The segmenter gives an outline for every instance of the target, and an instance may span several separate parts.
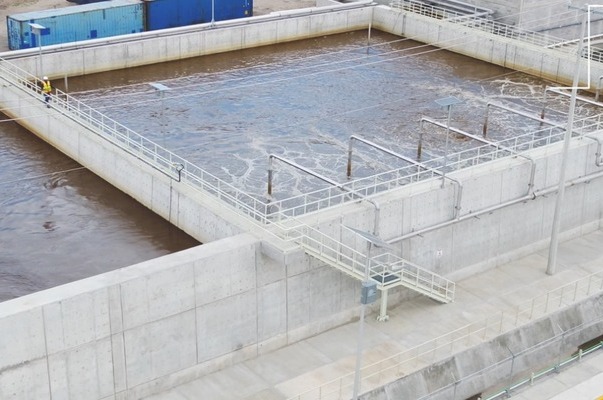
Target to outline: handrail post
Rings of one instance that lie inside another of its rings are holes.
[[[487,103],[486,108],[484,123],[482,130],[482,135],[485,139],[487,134],[488,121],[489,115],[489,111],[490,103]]]
[[[352,168],[352,154],[353,148],[352,150],[353,135],[349,140],[348,153],[347,172],[347,178],[349,179],[351,178]]]
[[[417,160],[419,160],[421,159],[422,151],[422,143],[423,135],[422,122],[421,120],[420,126],[419,141],[417,149]]]
[[[271,196],[272,194],[272,181],[273,171],[272,166],[273,158],[271,154],[269,157],[268,177],[268,183],[267,192],[268,196]]]

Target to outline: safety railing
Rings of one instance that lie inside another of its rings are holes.
[[[410,165],[400,168],[349,181],[342,184],[343,189],[331,186],[326,188],[279,200],[273,200],[270,204],[269,210],[279,212],[278,216],[284,218],[297,216],[348,202],[363,196],[369,196],[409,184],[441,176],[431,170]],[[350,192],[358,194],[358,196],[350,196]],[[272,216],[271,221],[276,217]]]
[[[441,19],[453,19],[478,17],[476,16],[486,17],[494,12],[490,9],[478,7],[472,4],[455,0],[440,0],[434,3],[428,3],[418,0],[395,0],[390,3],[390,7],[410,11],[414,13]]]
[[[395,0],[390,3],[390,7],[403,10],[409,11],[417,14],[435,18],[442,19],[455,18],[465,16],[465,14],[460,13],[449,10],[444,8],[429,4],[420,1],[412,0]]]
[[[175,179],[183,182],[213,196],[219,200],[231,206],[239,212],[250,217],[256,221],[266,223],[267,207],[267,201],[250,195],[215,176],[110,118],[66,93],[57,89],[51,103],[54,108],[116,146],[140,159],[150,166]],[[0,77],[35,97],[41,98],[41,89],[38,84],[38,79],[25,71],[4,60],[0,60]]]
[[[372,257],[351,247],[346,245],[340,240],[332,237],[312,227],[300,223],[290,227],[280,225],[281,233],[286,240],[292,241],[302,246],[310,254],[349,275],[359,280],[364,280],[367,270],[370,279],[376,282],[381,289],[399,286],[403,286],[444,303],[454,301],[455,283],[433,272],[423,269],[412,263],[391,253],[383,253]]]
[[[446,173],[508,157],[515,157],[520,153],[536,148],[552,144],[564,140],[565,128],[550,126],[496,142],[497,147],[487,144],[447,155]],[[341,184],[350,191],[366,196],[378,193],[416,182],[442,178],[433,170],[442,170],[444,161],[443,156],[422,162],[426,168],[411,165]],[[268,206],[269,220],[274,221],[302,215],[352,201],[356,201],[357,197],[350,196],[349,192],[344,192],[339,188],[330,187],[279,200],[272,200]],[[573,125],[573,137],[580,137],[603,129],[602,115],[598,115],[576,120]]]
[[[451,356],[462,350],[482,343],[534,320],[581,300],[594,294],[603,291],[603,272],[597,272],[555,289],[517,305],[510,311],[502,311],[486,318],[480,322],[469,324],[396,354],[361,368],[361,381],[362,393],[396,380],[410,373],[433,363]],[[289,398],[288,400],[343,400],[351,397],[354,382],[355,372],[351,372],[329,381],[321,385]]]
[[[523,42],[528,44],[551,49],[567,54],[576,54],[578,47],[576,42],[570,42],[550,35],[518,28],[514,26],[504,24],[485,17],[487,13],[479,12],[479,10],[470,14],[457,13],[443,8],[436,5],[416,0],[396,0],[390,3],[390,7],[433,18],[445,20],[448,22],[459,24],[472,29]],[[596,62],[603,62],[603,52],[595,48],[591,48],[589,52],[584,52],[584,57]]]
[[[213,196],[243,214],[262,224],[301,215],[357,200],[346,191],[331,187],[280,200],[270,202],[266,199],[252,196],[211,174],[95,110],[69,95],[59,91],[52,102],[54,107],[89,127],[101,136],[175,179],[181,180]],[[550,144],[563,139],[563,129],[550,127],[499,142],[502,146],[497,148],[487,145],[466,150],[448,156],[447,169],[451,171],[514,155],[504,147],[519,152]],[[362,196],[368,196],[409,184],[430,179],[439,178],[431,169],[442,168],[443,157],[424,162],[427,169],[412,165],[358,179],[342,184],[347,189]],[[8,62],[0,62],[3,78],[22,88],[33,96],[41,97],[41,89],[34,77]],[[601,115],[580,120],[575,120],[574,131],[584,134],[601,129]]]
[[[232,206],[238,211],[265,225],[266,208],[267,204],[250,196],[126,127],[58,89],[52,99],[52,107],[118,147],[171,177],[213,196],[219,200]],[[287,227],[283,225],[275,225],[278,229],[266,229],[267,232],[292,240],[301,245],[310,253],[358,279],[362,279],[366,262],[369,261],[371,275],[381,278],[380,284],[384,286],[404,285],[443,302],[453,301],[454,283],[412,264],[393,255],[387,260],[377,262],[358,252],[306,225],[295,223],[294,227],[289,223]],[[2,78],[20,87],[32,96],[38,96],[41,102],[41,91],[36,78],[27,74],[8,63],[0,63],[0,70]],[[386,273],[391,275],[386,283],[384,277]],[[279,220],[283,220],[281,213],[277,212]]]
[[[483,400],[490,400],[505,399],[509,398],[512,392],[524,386],[530,386],[534,384],[534,382],[554,372],[559,372],[563,368],[572,364],[573,363],[581,361],[583,357],[602,349],[603,349],[603,342],[599,342],[599,343],[584,350],[580,349],[575,353],[563,360],[547,368],[531,373],[528,377],[524,378],[493,394],[483,398]]]

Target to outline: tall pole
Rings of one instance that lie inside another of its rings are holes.
[[[38,31],[39,50],[40,69],[40,75],[43,75],[44,73],[42,55],[42,36],[40,31]]]
[[[359,323],[358,342],[356,359],[355,374],[353,390],[353,400],[358,400],[358,398],[360,387],[361,373],[360,373],[362,357],[362,353],[364,334],[364,323],[366,303],[365,301],[362,301],[361,308]],[[369,282],[370,255],[372,243],[369,239],[367,242],[367,253],[365,265],[365,271],[364,282]]]
[[[361,311],[359,323],[358,345],[357,352],[355,374],[353,390],[353,400],[357,400],[360,389],[361,373],[361,358],[363,345],[365,309],[366,305],[376,301],[377,289],[376,281],[370,281],[370,275],[371,249],[373,245],[376,247],[390,248],[389,244],[385,242],[377,236],[378,232],[378,225],[376,219],[375,229],[375,233],[373,234],[348,227],[347,228],[358,234],[367,241],[367,252],[364,270],[364,281],[362,282],[361,297]]]
[[[446,129],[446,136],[445,149],[443,170],[442,177],[442,187],[444,187],[447,164],[449,141],[450,128],[451,112],[453,105],[461,103],[461,100],[453,96],[435,100],[438,105],[442,107],[446,107],[448,112],[447,118]]]
[[[556,271],[557,256],[558,248],[561,213],[565,190],[565,178],[567,166],[567,157],[572,134],[574,116],[577,92],[577,87],[579,83],[580,67],[581,62],[585,28],[588,12],[583,15],[581,26],[581,35],[577,53],[576,64],[573,79],[567,127],[564,136],[561,165],[559,177],[558,189],[552,227],[551,240],[549,248],[549,255],[546,273],[549,275],[554,275]]]
[[[451,114],[452,104],[447,106],[448,111],[446,129],[445,151],[444,160],[444,165],[442,173],[442,187],[444,186],[445,182],[445,176],[446,172],[447,162],[449,143],[450,126]]]
[[[41,76],[45,75],[43,70],[42,51],[42,36],[43,30],[47,28],[37,23],[28,23],[32,31],[37,37],[38,38],[39,56],[40,70],[36,72],[38,72],[38,76]]]

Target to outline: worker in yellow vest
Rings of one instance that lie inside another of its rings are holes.
[[[43,76],[43,85],[42,90],[44,97],[44,99],[46,103],[48,108],[50,108],[50,103],[49,105],[52,89],[52,87],[50,82],[47,76]]]

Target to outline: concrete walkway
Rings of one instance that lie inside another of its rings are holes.
[[[603,272],[603,231],[599,230],[590,234],[559,244],[557,272],[554,276],[546,275],[548,248],[505,265],[457,282],[456,299],[454,303],[442,305],[422,296],[406,302],[389,311],[389,322],[377,322],[374,314],[366,318],[362,364],[368,365],[470,324],[496,317],[502,311],[512,314],[516,312],[519,305],[530,304],[532,299],[567,284],[597,272]],[[357,352],[358,322],[344,325],[286,347],[219,371],[173,389],[146,399],[151,400],[181,400],[188,399],[237,400],[284,400],[354,371]],[[559,380],[554,395],[580,381],[573,378],[567,381]],[[523,393],[519,399],[548,399],[544,391],[535,390],[539,397]],[[599,370],[603,369],[603,363],[599,361]],[[368,389],[363,382],[362,391]],[[554,397],[559,400],[567,397]]]

